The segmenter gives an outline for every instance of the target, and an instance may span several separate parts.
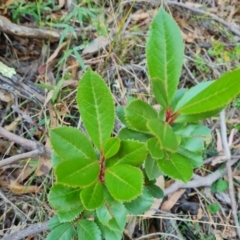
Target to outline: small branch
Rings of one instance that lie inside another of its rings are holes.
[[[47,221],[43,223],[38,223],[30,226],[26,228],[10,234],[10,235],[3,237],[2,240],[20,240],[31,235],[34,235],[40,232],[46,231],[49,230],[48,225],[48,221]]]
[[[235,194],[233,180],[232,176],[231,159],[231,153],[228,144],[227,136],[227,132],[225,120],[225,110],[223,110],[220,114],[220,122],[221,130],[222,142],[225,154],[227,158],[227,162],[226,165],[228,178],[229,188],[229,193],[231,201],[232,212],[232,216],[235,224],[238,237],[240,240],[240,231],[238,219],[237,214],[237,206],[235,198]]]
[[[145,239],[148,238],[152,237],[161,236],[171,237],[172,239],[176,239],[181,240],[179,237],[173,234],[161,232],[155,232],[157,233],[146,234],[148,235],[143,235],[143,236],[136,239],[137,240]]]
[[[35,150],[28,152],[20,154],[4,159],[0,161],[0,168],[5,166],[8,165],[18,162],[22,160],[30,158],[34,158],[39,156],[43,153],[38,149],[35,149]]]
[[[21,160],[29,158],[33,158],[43,155],[41,156],[45,156],[49,158],[51,157],[51,150],[48,149],[41,144],[30,140],[25,139],[12,133],[5,130],[4,128],[0,127],[0,136],[1,136],[11,141],[21,145],[27,148],[32,150],[32,151],[25,153],[19,154],[0,161],[0,168],[7,165],[12,164]]]
[[[216,181],[226,173],[226,170],[219,169],[214,172],[204,177],[201,177],[195,174],[193,180],[185,184],[179,181],[174,182],[174,183],[164,190],[164,196],[166,196],[176,191],[181,188],[190,188],[205,187],[209,187]],[[239,159],[231,161],[231,166],[237,162],[238,160]]]
[[[12,35],[23,37],[33,38],[50,40],[55,41],[56,41],[60,38],[61,34],[60,32],[57,32],[53,30],[41,29],[23,26],[20,26],[16,24],[10,22],[6,20],[2,17],[0,15],[0,32],[1,32]]]
[[[240,31],[236,28],[234,27],[233,23],[229,23],[220,18],[214,14],[212,14],[203,10],[195,8],[180,2],[178,2],[167,0],[167,4],[182,7],[191,11],[195,13],[205,15],[210,17],[214,20],[219,22],[227,28],[232,32],[239,37],[240,37]]]
[[[37,28],[22,26],[15,24],[6,20],[2,17],[0,15],[0,32],[16,36],[30,38],[39,39],[43,39],[48,40],[52,42],[55,42],[59,40],[62,35],[63,31],[58,31],[54,29],[55,30],[48,28],[50,29],[45,29]],[[76,36],[81,36],[82,34],[83,33],[78,30],[78,32],[75,32]],[[64,38],[69,38],[74,35],[70,33],[71,34],[66,34],[66,37]]]
[[[9,140],[18,144],[20,144],[20,145],[32,150],[33,149],[37,149],[37,143],[33,141],[25,139],[10,132],[9,132],[3,128],[1,126],[0,129],[0,136],[1,136]]]

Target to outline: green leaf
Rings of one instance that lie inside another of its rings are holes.
[[[184,95],[187,91],[187,90],[186,88],[182,88],[177,90],[171,103],[171,107],[173,112],[175,112],[175,109],[177,105],[180,100]]]
[[[79,196],[80,192],[80,189],[72,188],[58,184],[54,186],[53,186],[50,191],[48,195],[48,200],[51,206],[56,209],[59,210],[63,210],[67,211],[69,210],[81,208],[83,209]]]
[[[223,106],[229,103],[236,95],[240,93],[239,80],[240,72],[240,68],[231,72],[225,74],[217,80],[205,83],[203,84],[209,85],[196,94],[198,88],[202,88],[200,84],[188,91],[185,95],[180,101],[177,108],[180,113],[189,114],[193,114],[210,111]]]
[[[220,107],[222,108],[219,108],[206,112],[195,114],[185,114],[181,115],[183,114],[178,115],[178,116],[175,121],[175,123],[183,123],[187,122],[191,123],[201,121],[199,120],[204,120],[211,117],[216,115],[221,112],[224,107]]]
[[[157,118],[157,112],[147,103],[139,99],[132,101],[125,109],[125,115],[127,123],[134,129],[139,131],[148,133],[150,131],[149,130],[146,125],[147,125],[148,120],[153,118]]]
[[[178,141],[176,136],[174,132],[169,124],[161,121],[157,119],[152,119],[148,121],[148,127],[151,132],[156,136],[160,143],[161,147],[162,148],[168,151],[172,152],[176,152],[178,148]]]
[[[223,192],[227,190],[229,185],[228,182],[222,179],[220,179],[214,183],[211,187],[211,193],[214,194],[217,192]]]
[[[148,179],[151,180],[155,179],[162,174],[161,173],[161,172],[158,166],[157,161],[157,160],[153,158],[149,155],[148,155],[146,160],[145,163],[145,169]]]
[[[59,156],[54,152],[52,152],[51,159],[51,163],[52,161],[53,168],[56,168],[57,165],[63,161],[60,157],[59,159]]]
[[[122,238],[123,233],[118,231],[111,230],[110,228],[102,224],[98,221],[97,223],[102,233],[103,237],[104,240],[121,240]]]
[[[201,152],[205,149],[203,141],[203,139],[199,138],[182,138],[181,145],[184,148],[192,152]]]
[[[96,183],[88,187],[83,189],[80,194],[81,200],[86,210],[94,210],[102,205],[104,196],[103,191],[103,187],[101,182],[97,181]]]
[[[169,159],[162,159],[158,161],[158,165],[159,165],[161,171],[166,175],[173,178],[173,179],[180,180],[184,182],[188,182],[191,178],[193,173],[191,165],[187,159],[183,156],[179,154],[173,154],[169,153]]]
[[[203,91],[203,90],[207,88],[212,84],[213,84],[213,81],[208,81],[206,82],[202,82],[195,86],[187,90],[183,96],[178,102],[178,103],[176,107],[177,111],[179,109],[186,104],[192,100],[190,99],[192,99],[197,95]]]
[[[148,39],[146,47],[147,63],[149,75],[152,82],[153,93],[160,104],[164,108],[168,107],[177,89],[178,84],[181,73],[182,66],[183,62],[184,50],[184,46],[183,41],[180,30],[177,24],[172,17],[168,14],[161,8],[157,15],[153,19],[149,33]]]
[[[221,208],[220,204],[216,203],[212,204],[211,204],[207,207],[209,211],[209,212],[213,214],[218,212]]]
[[[104,154],[105,158],[109,158],[115,155],[118,151],[120,147],[120,139],[118,138],[109,138],[106,142],[104,146]]]
[[[57,214],[60,220],[60,222],[70,222],[74,220],[81,214],[83,210],[83,206],[80,208],[79,208],[68,210],[59,210],[58,209]],[[79,200],[80,202],[80,199]]]
[[[131,140],[125,140],[121,141],[121,143],[120,148],[118,152],[118,153],[111,158],[109,159],[107,159],[106,164],[107,166],[111,166],[117,164],[128,164],[134,166],[140,166],[144,161],[146,157],[147,153],[147,149],[145,144],[143,143]]]
[[[163,158],[164,154],[164,152],[161,148],[161,146],[157,138],[152,138],[147,141],[147,147],[152,157],[152,158],[159,159]]]
[[[62,128],[58,128],[51,130],[50,134],[50,138],[53,149],[60,158],[65,161],[66,160],[70,160],[82,158],[89,159],[94,159],[95,157],[95,153],[92,145],[89,141],[87,137],[77,129],[76,128],[68,127],[60,127]]]
[[[72,223],[60,223],[59,219],[57,216],[53,218],[48,222],[48,225],[51,230],[51,231],[47,236],[46,240],[67,240],[72,239],[72,237],[74,233],[74,231]]]
[[[188,159],[189,163],[191,164],[192,168],[196,168],[202,166],[203,163],[202,152],[194,152],[184,148],[181,145],[178,150],[178,154],[179,153],[187,159]]]
[[[80,219],[77,223],[77,225],[78,239],[95,240],[101,240],[101,233],[96,223],[92,221],[84,219]]]
[[[100,168],[100,165],[98,161],[89,160],[83,159],[79,159],[77,160],[73,160],[65,161],[61,163],[56,167],[55,174],[57,178],[57,182],[60,183],[74,187],[86,187],[92,184],[93,183],[97,180]]]
[[[111,203],[106,203],[96,210],[96,212],[98,219],[101,223],[102,224],[106,226],[110,229],[114,231],[117,231],[122,232],[125,226],[127,219],[127,211],[123,204],[124,203],[118,202],[116,200],[116,202],[109,204]]]
[[[114,126],[114,102],[110,91],[105,83],[99,75],[88,69],[82,78],[79,85],[77,95],[77,101],[83,122],[90,137],[99,150],[103,150],[103,147],[105,143],[110,136]]]
[[[207,127],[203,125],[199,124],[190,124],[192,125],[185,126],[176,130],[175,131],[176,134],[182,137],[198,137],[205,138],[206,140],[210,138],[211,136],[211,130]]]
[[[128,202],[124,204],[130,214],[142,214],[148,210],[149,210],[152,205],[154,201],[154,200],[150,192],[147,188],[144,188],[142,194],[138,197],[130,202]]]
[[[136,140],[141,142],[145,142],[152,136],[144,133],[139,132],[126,128],[122,128],[118,133],[118,137],[122,140]]]
[[[151,193],[154,198],[160,199],[164,197],[164,193],[162,189],[156,185],[152,184],[153,185],[148,185],[147,187]]]
[[[128,126],[128,124],[125,117],[125,108],[127,107],[123,106],[117,106],[116,108],[116,112],[117,116],[122,123],[126,126]]]
[[[132,200],[141,194],[142,190],[143,182],[143,175],[140,169],[137,168],[129,165],[123,164],[118,164],[120,165],[115,165],[106,169],[105,174],[105,181],[107,188],[112,196],[117,200],[122,201],[128,201]]]

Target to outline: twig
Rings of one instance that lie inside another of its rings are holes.
[[[59,40],[63,33],[63,31],[58,31],[55,29],[43,29],[30,27],[22,26],[13,23],[6,20],[2,17],[0,15],[0,32],[16,36],[23,37],[38,39],[43,39],[48,40],[52,42],[55,42]],[[75,31],[75,33],[74,37],[77,37],[82,35],[82,30],[81,32],[78,28],[77,30],[79,31]],[[70,34],[66,34],[65,38],[68,38],[73,37],[73,34],[69,33]],[[91,28],[86,28],[85,31],[88,30],[94,30]]]
[[[185,8],[195,13],[200,14],[206,15],[210,17],[214,20],[219,22],[231,31],[236,35],[239,37],[240,37],[240,31],[236,28],[234,27],[232,23],[229,23],[220,18],[214,14],[209,13],[203,10],[195,8],[180,2],[178,2],[167,0],[167,4],[172,5],[173,5]]]
[[[6,20],[2,17],[0,15],[0,32],[1,32],[12,35],[23,37],[33,38],[50,40],[51,41],[57,41],[59,38],[60,40],[61,33],[54,30],[41,29],[23,26],[20,26],[16,24],[14,24]]]
[[[201,177],[197,175],[194,175],[194,179],[186,184],[183,183],[179,181],[174,182],[174,183],[164,190],[164,196],[166,196],[176,191],[181,188],[189,188],[206,187],[210,187],[212,184],[226,173],[226,170],[220,169],[219,169],[214,172],[204,177]],[[238,160],[239,159],[231,161],[231,166],[237,162]]]
[[[8,165],[18,162],[25,159],[38,157],[38,156],[42,155],[42,151],[38,149],[35,149],[35,150],[28,152],[16,155],[5,159],[0,161],[0,168],[5,166]]]
[[[37,143],[33,141],[25,139],[10,132],[9,132],[3,128],[1,126],[0,129],[0,136],[1,136],[9,140],[27,148],[33,150],[33,149],[37,149]]]
[[[20,145],[32,150],[32,151],[29,152],[16,155],[0,161],[0,168],[9,164],[12,164],[21,160],[29,158],[33,158],[39,156],[45,156],[49,158],[51,157],[51,150],[50,150],[45,147],[40,143],[35,142],[30,140],[25,139],[12,133],[5,130],[4,128],[0,127],[0,136],[1,136],[13,142],[20,144]]]
[[[232,176],[231,159],[231,153],[228,145],[227,136],[227,132],[225,120],[225,110],[222,110],[220,114],[220,122],[221,130],[222,142],[225,154],[227,158],[227,162],[226,165],[228,178],[229,188],[229,193],[231,201],[232,215],[236,227],[237,227],[236,229],[239,240],[240,238],[240,231],[238,219],[237,214],[237,206],[235,198],[235,194]]]
[[[19,208],[6,197],[2,191],[0,191],[0,199],[1,197],[4,201],[6,203],[10,204],[18,216],[20,217],[22,221],[24,221],[29,218],[19,209]]]
[[[2,240],[20,240],[31,235],[36,234],[40,232],[46,231],[49,230],[48,225],[48,221],[47,221],[43,223],[38,223],[30,226],[22,230],[12,233],[9,235],[2,238]]]
[[[164,236],[171,237],[175,239],[182,240],[177,236],[169,233],[157,232],[156,233],[146,234],[148,235],[144,235],[141,237],[135,239],[137,240],[144,239],[156,236]]]

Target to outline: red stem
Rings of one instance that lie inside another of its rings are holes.
[[[103,154],[101,152],[100,166],[99,181],[103,183],[105,181],[104,177],[105,165],[104,167],[105,159],[105,158]]]

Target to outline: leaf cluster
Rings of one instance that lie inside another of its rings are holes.
[[[155,184],[156,178],[162,175],[185,182],[189,181],[193,174],[193,169],[202,165],[202,153],[210,139],[210,131],[206,126],[196,123],[199,121],[215,115],[240,92],[240,88],[237,87],[240,70],[227,73],[217,80],[204,82],[190,89],[177,89],[183,62],[184,46],[179,28],[173,18],[161,9],[152,21],[146,48],[148,71],[153,93],[157,102],[160,106],[160,110],[155,110],[150,104],[139,99],[134,99],[125,106],[120,106],[115,110],[114,100],[110,91],[102,78],[90,69],[85,72],[78,86],[77,101],[82,120],[87,134],[75,128],[69,127],[62,127],[51,130],[51,143],[54,151],[52,159],[56,181],[48,196],[49,203],[56,210],[57,214],[50,222],[51,231],[47,239],[69,239],[74,235],[80,239],[121,239],[127,219],[127,214],[140,214],[146,211],[151,207],[154,198],[163,198],[163,191]],[[116,114],[124,126],[116,135],[112,135]]]

